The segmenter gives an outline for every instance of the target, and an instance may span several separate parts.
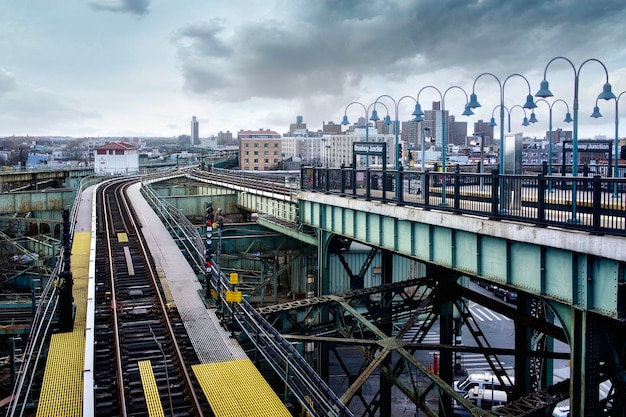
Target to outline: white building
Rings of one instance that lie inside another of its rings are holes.
[[[102,175],[123,174],[133,174],[139,172],[139,148],[132,144],[124,142],[112,142],[101,146],[96,146],[94,150],[94,173]]]
[[[342,165],[348,166],[352,164],[353,158],[353,146],[354,142],[366,142],[365,128],[357,128],[354,133],[343,135],[326,135],[321,138],[320,145],[320,157],[322,165],[333,167],[338,167]],[[395,162],[398,151],[395,147],[395,135],[391,134],[382,135],[377,133],[376,129],[369,128],[367,142],[386,142],[386,164],[388,169],[395,169]],[[375,156],[367,157],[363,155],[358,155],[356,163],[358,168],[367,166],[374,167],[382,167],[383,163],[382,158]],[[403,144],[402,143],[399,136],[399,144]]]
[[[295,160],[300,160],[307,164],[316,164],[321,162],[320,155],[320,145],[321,137],[298,136],[294,135],[292,136],[283,136],[282,141],[282,155],[283,159],[293,158]]]

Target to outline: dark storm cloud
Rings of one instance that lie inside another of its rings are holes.
[[[89,3],[90,8],[97,10],[112,12],[116,12],[129,13],[139,15],[144,15],[149,14],[150,0],[94,0]]]
[[[181,63],[187,89],[196,93],[226,100],[238,100],[249,97],[290,98],[315,94],[340,94],[348,88],[353,88],[366,76],[396,82],[421,73],[441,69],[452,69],[471,77],[486,71],[502,74],[542,70],[551,57],[561,54],[579,60],[600,54],[611,55],[610,43],[619,44],[614,31],[624,21],[626,5],[622,0],[603,0],[592,2],[581,0],[558,0],[547,2],[542,0],[512,1],[490,0],[400,0],[396,1],[284,0],[277,8],[290,14],[279,21],[260,20],[228,32],[224,26],[213,23],[194,24],[180,31],[182,37],[191,40],[184,46],[179,42]]]

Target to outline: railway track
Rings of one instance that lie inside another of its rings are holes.
[[[196,380],[192,377],[191,366],[198,361],[183,324],[175,309],[168,308],[162,292],[162,288],[132,210],[126,199],[125,190],[132,182],[118,181],[103,187],[97,196],[101,222],[98,226],[97,245],[96,277],[95,372],[95,407],[97,416],[148,416],[148,409],[138,363],[142,361],[150,361],[165,416],[196,416],[211,415],[209,407]]]

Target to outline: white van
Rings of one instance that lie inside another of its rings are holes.
[[[488,389],[482,389],[475,387],[463,396],[464,398],[474,405],[484,410],[492,411],[504,405],[508,402],[508,394],[504,391]],[[455,417],[463,417],[471,415],[470,411],[459,404],[455,401],[453,407],[453,413]]]
[[[514,385],[515,381],[514,377],[503,375],[501,378],[504,383],[504,386],[496,376],[490,373],[483,373],[481,374],[471,374],[461,381],[454,381],[453,387],[455,391],[461,394],[465,394],[474,388],[505,391]]]

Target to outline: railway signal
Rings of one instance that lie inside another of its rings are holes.
[[[213,251],[213,218],[214,220],[213,206],[212,202],[207,202],[205,209],[206,232],[205,239],[205,249],[204,253],[205,265],[205,276],[206,292],[205,296],[208,298],[212,297],[211,290],[212,286],[214,266]]]

